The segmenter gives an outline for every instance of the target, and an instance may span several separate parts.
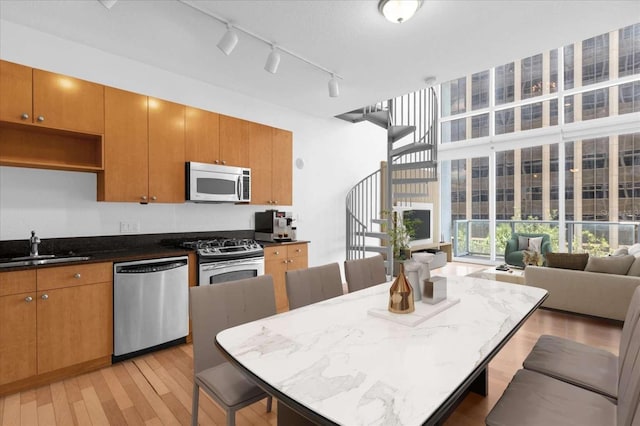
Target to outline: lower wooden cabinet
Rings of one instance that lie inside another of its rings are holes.
[[[288,300],[286,290],[285,272],[289,270],[303,269],[308,267],[308,243],[300,243],[296,244],[287,244],[265,247],[265,273],[272,275],[274,283],[276,306],[278,313],[288,310]]]
[[[0,394],[12,392],[44,383],[73,374],[110,364],[113,351],[113,283],[112,262],[65,266],[0,273]]]

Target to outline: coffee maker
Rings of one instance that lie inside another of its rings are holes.
[[[295,237],[293,233],[295,229],[292,225],[294,220],[292,212],[288,212],[273,210],[268,210],[264,212],[255,212],[255,239],[260,241],[279,242],[284,242],[295,241]]]

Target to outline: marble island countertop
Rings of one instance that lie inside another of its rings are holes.
[[[368,314],[369,309],[387,307],[390,283],[380,285],[226,330],[217,335],[217,341],[239,364],[284,396],[306,407],[330,422],[345,425],[422,425],[479,366],[483,365],[546,297],[546,290],[465,277],[448,277],[448,298],[460,298],[459,303],[415,326],[404,325]],[[416,301],[416,313],[428,305]]]

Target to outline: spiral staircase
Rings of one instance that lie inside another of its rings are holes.
[[[346,199],[346,259],[366,258],[368,252],[383,253],[388,275],[393,275],[393,248],[389,241],[389,235],[385,230],[392,229],[392,212],[394,207],[399,205],[408,206],[415,202],[423,201],[429,194],[428,183],[437,181],[437,134],[438,128],[437,97],[434,88],[425,89],[339,115],[338,118],[354,123],[366,121],[387,129],[387,160],[382,167],[357,183],[348,193]]]

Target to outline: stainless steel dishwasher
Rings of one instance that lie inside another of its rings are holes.
[[[188,256],[126,262],[114,263],[114,361],[122,360],[145,352],[185,341],[188,331],[189,312],[188,303]]]

